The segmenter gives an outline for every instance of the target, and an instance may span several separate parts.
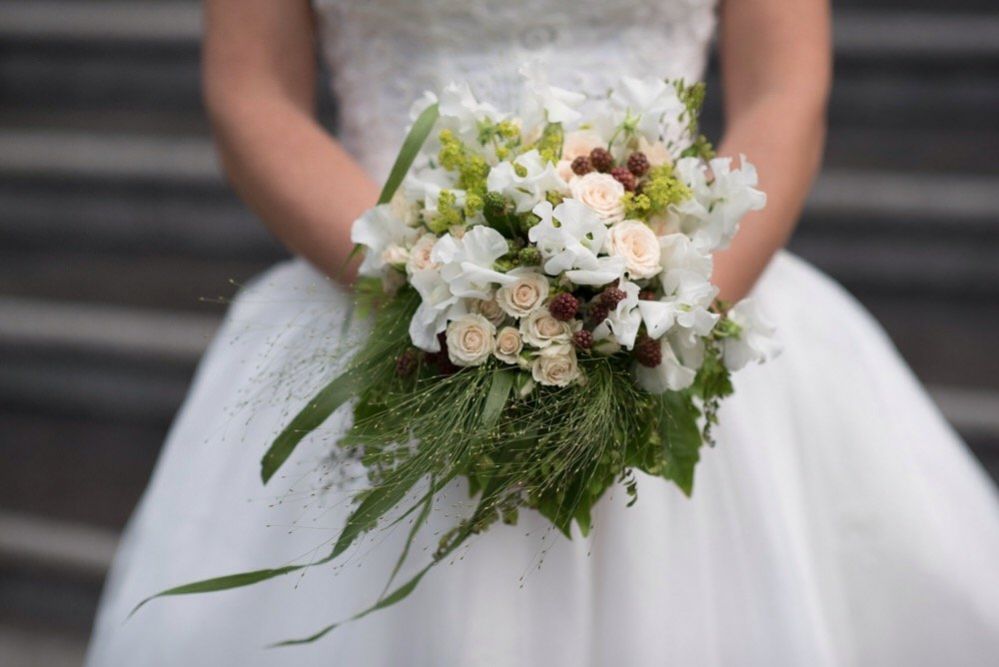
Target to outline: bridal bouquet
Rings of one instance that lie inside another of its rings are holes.
[[[403,599],[427,571],[470,537],[499,521],[515,523],[520,510],[538,511],[568,537],[589,532],[593,506],[613,484],[622,484],[633,503],[637,497],[636,470],[671,481],[689,495],[701,445],[709,441],[720,400],[732,392],[729,372],[773,354],[770,330],[748,301],[730,307],[716,300],[711,253],[729,244],[743,215],[765,205],[752,164],[717,157],[697,127],[704,86],[674,81],[624,79],[608,96],[596,100],[550,85],[537,73],[527,76],[520,111],[514,114],[478,100],[466,85],[450,85],[439,98],[429,95],[414,108],[414,121],[377,206],[356,221],[351,236],[364,256],[357,293],[362,310],[373,311],[372,331],[355,352],[345,371],[315,396],[279,436],[261,462],[264,482],[272,477],[300,441],[341,405],[352,402],[354,420],[337,446],[355,450],[366,468],[368,482],[329,555],[316,562],[222,577],[165,591],[172,595],[243,586],[339,557],[365,532],[409,518],[411,543],[442,489],[457,478],[466,479],[475,507],[441,538],[436,553],[412,579],[387,593],[359,616]]]

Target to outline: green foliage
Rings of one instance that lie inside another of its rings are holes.
[[[553,163],[557,163],[561,156],[564,137],[564,132],[561,123],[548,123],[543,130],[542,135],[535,146],[539,152],[543,161]]]
[[[458,176],[456,183],[457,188],[481,196],[486,193],[486,181],[490,168],[485,158],[477,152],[472,150],[457,138],[451,130],[444,129],[439,133],[439,140],[441,145],[438,155],[438,161],[443,168],[449,171],[457,172]]]
[[[624,205],[626,218],[647,220],[649,217],[665,211],[670,204],[677,204],[689,198],[692,194],[689,188],[675,176],[672,165],[666,164],[652,168],[649,172],[647,180],[642,184],[642,190],[640,194],[627,192],[622,200]]]

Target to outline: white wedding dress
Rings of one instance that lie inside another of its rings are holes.
[[[202,578],[301,561],[320,553],[345,519],[347,490],[332,478],[357,471],[328,457],[345,418],[342,411],[299,449],[279,477],[262,487],[257,464],[272,437],[335,370],[327,361],[349,319],[349,297],[299,259],[278,266],[241,292],[199,369],[194,386],[171,432],[148,490],[129,525],[107,584],[88,659],[88,665],[463,666],[702,666],[994,665],[999,658],[999,503],[991,483],[919,385],[875,321],[840,287],[799,259],[781,252],[754,291],[776,326],[785,352],[775,361],[737,373],[736,395],[723,406],[716,448],[704,450],[691,500],[663,480],[642,477],[636,506],[620,491],[600,501],[591,538],[568,541],[528,511],[516,527],[497,525],[451,562],[433,569],[409,598],[302,647],[265,649],[271,642],[305,635],[367,607],[378,597],[405,539],[406,527],[377,531],[343,561],[236,591],[156,600],[126,622],[129,609],[152,592]],[[495,2],[468,0],[326,1],[315,7],[340,106],[343,142],[374,175],[384,177],[400,141],[411,100],[452,80],[466,80],[484,98],[509,107],[518,91],[518,62],[543,56],[555,84],[600,95],[623,74],[699,78],[715,24],[711,0],[535,0]],[[468,502],[452,488],[411,553],[409,571],[423,564],[454,503]]]

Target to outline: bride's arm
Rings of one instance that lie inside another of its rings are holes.
[[[769,196],[765,210],[748,215],[730,248],[717,254],[715,278],[721,288],[720,298],[731,302],[747,295],[775,252],[785,245],[793,230],[821,160],[825,134],[826,103],[831,80],[831,44],[828,0],[728,0],[721,5],[720,16],[720,58],[725,100],[726,131],[718,153],[731,157],[744,153],[759,169],[761,187]]]
[[[358,165],[314,119],[315,62],[312,12],[308,0],[206,0],[203,66],[205,100],[224,169],[240,195],[283,243],[327,274],[337,276],[352,247],[349,238],[350,223],[377,199],[377,187]]]

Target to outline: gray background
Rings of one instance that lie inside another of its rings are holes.
[[[233,295],[233,287],[285,255],[229,192],[217,170],[199,100],[198,63],[199,7],[188,0],[0,0],[0,665],[77,665],[115,539],[145,483],[200,353],[223,314],[223,306],[203,299]],[[945,412],[993,474],[999,473],[999,279],[999,17],[993,0],[845,0],[836,3],[837,70],[826,164],[792,248],[846,285],[879,318]],[[719,91],[713,74],[708,126],[717,132]]]

